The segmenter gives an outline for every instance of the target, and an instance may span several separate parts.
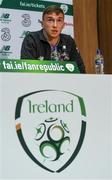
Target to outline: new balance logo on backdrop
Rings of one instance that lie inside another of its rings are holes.
[[[11,22],[10,15],[9,13],[2,13],[1,17],[0,18],[1,23],[7,23]]]
[[[46,170],[50,172],[58,172],[58,173],[62,171],[69,166],[78,154],[82,146],[84,140],[86,128],[86,111],[84,102],[83,98],[71,92],[56,90],[38,90],[40,91],[30,92],[19,97],[17,101],[15,115],[16,129],[19,140],[23,148],[27,154],[37,165]]]
[[[0,50],[1,58],[5,58],[9,56],[9,55],[13,53],[10,51],[11,47],[10,45],[3,45],[3,46]]]
[[[24,39],[25,37],[29,32],[30,31],[26,31],[24,30],[21,35],[21,36],[19,37]]]

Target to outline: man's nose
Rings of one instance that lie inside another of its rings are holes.
[[[57,20],[54,20],[53,22],[53,26],[56,27],[57,25]]]

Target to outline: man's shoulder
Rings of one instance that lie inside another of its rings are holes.
[[[61,36],[62,39],[72,39],[71,35],[66,34],[62,33]]]
[[[46,41],[44,35],[43,34],[43,30],[42,29],[37,31],[32,31],[28,33],[29,36],[37,41],[42,41],[40,40],[45,41]]]
[[[64,43],[70,45],[70,46],[74,44],[75,42],[71,35],[63,34],[61,34],[61,39],[62,43]]]
[[[61,40],[64,42],[69,42],[69,43],[73,41],[73,39],[71,35],[63,34],[62,32],[61,36]]]
[[[29,31],[28,34],[28,36],[36,37],[37,36],[41,36],[42,32],[40,31]]]

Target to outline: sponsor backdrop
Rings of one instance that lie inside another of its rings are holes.
[[[100,76],[96,75],[96,76],[76,74],[46,74],[34,73],[1,72],[0,75],[0,148],[0,179],[22,179],[69,179],[112,179],[112,101],[112,78],[108,75]]]
[[[0,59],[8,59],[12,58],[14,59],[18,59],[20,58],[20,54],[21,44],[26,34],[30,31],[35,31],[41,29],[41,16],[44,9],[48,6],[52,4],[55,4],[59,6],[64,10],[65,16],[65,21],[66,25],[64,31],[63,29],[63,33],[65,33],[69,34],[73,37],[73,11],[72,0],[61,0],[63,1],[57,0],[52,1],[50,0],[10,0],[12,1],[6,0],[0,0],[0,49]]]

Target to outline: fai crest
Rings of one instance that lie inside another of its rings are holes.
[[[86,111],[84,102],[83,98],[77,95],[70,92],[55,90],[41,90],[26,94],[18,98],[16,108],[15,115],[16,129],[18,137],[23,148],[29,157],[39,166],[48,171],[53,172],[60,172],[62,171],[71,164],[78,154],[80,150],[85,136],[86,124]]]

